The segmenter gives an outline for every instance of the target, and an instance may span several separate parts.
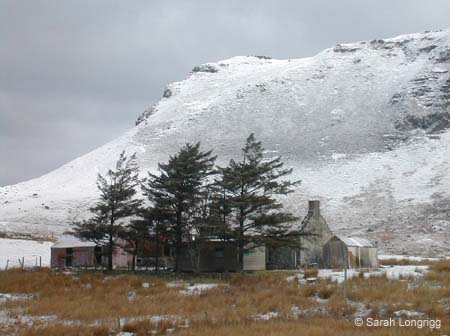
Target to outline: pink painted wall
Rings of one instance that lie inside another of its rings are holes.
[[[132,254],[131,254],[127,252],[123,249],[117,246],[116,247],[113,254],[113,267],[118,268],[116,267],[122,268],[131,267],[133,257]]]

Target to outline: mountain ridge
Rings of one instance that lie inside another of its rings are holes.
[[[447,190],[450,183],[450,145],[450,29],[442,31],[403,35],[394,38],[342,44],[324,50],[315,56],[301,59],[277,60],[262,56],[242,56],[194,67],[187,79],[167,85],[160,102],[142,113],[133,128],[120,137],[40,178],[0,188],[0,231],[60,234],[74,220],[87,216],[87,210],[96,197],[95,178],[111,166],[123,149],[137,153],[140,166],[144,169],[155,170],[158,162],[164,161],[186,142],[201,141],[204,149],[213,149],[221,164],[238,155],[246,136],[252,131],[262,141],[268,155],[282,155],[287,165],[294,168],[293,180],[299,178],[303,181],[298,191],[285,199],[288,208],[300,215],[306,214],[306,201],[311,198],[322,199],[322,211],[333,230],[340,233],[366,236],[375,241],[387,252],[403,253],[412,249],[422,255],[448,254],[448,233],[450,194]]]

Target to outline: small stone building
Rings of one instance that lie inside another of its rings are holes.
[[[300,245],[299,243],[300,251],[299,262],[301,266],[307,265],[312,263],[316,263],[321,266],[323,262],[322,257],[322,247],[333,235],[327,223],[320,213],[320,200],[310,200],[309,203],[308,212],[301,224],[301,230],[307,235],[300,238]]]
[[[297,245],[293,244],[289,246],[268,246],[266,259],[267,265],[267,269],[295,269],[313,263],[322,264],[322,245],[329,240],[333,235],[327,223],[320,213],[320,200],[310,200],[308,206],[308,213],[300,224],[300,228],[306,235],[298,239]]]
[[[329,241],[324,244],[323,249],[323,256],[324,266],[327,268],[337,269],[344,268],[347,260],[347,264],[348,268],[377,268],[378,264],[377,247],[365,238],[353,237],[333,236]]]

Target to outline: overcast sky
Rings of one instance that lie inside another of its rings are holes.
[[[402,34],[450,27],[450,0],[358,0],[224,1],[152,0],[134,1],[0,0],[0,186],[14,183],[40,176],[118,136],[125,130],[133,126],[136,118],[144,109],[158,101],[167,83],[185,78],[194,65],[224,59],[238,55],[267,55],[276,58],[297,58],[313,55],[323,49],[341,43],[389,37]]]

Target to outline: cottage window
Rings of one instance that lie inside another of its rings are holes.
[[[216,248],[215,251],[215,255],[216,259],[220,258],[224,258],[224,249],[222,248]]]

